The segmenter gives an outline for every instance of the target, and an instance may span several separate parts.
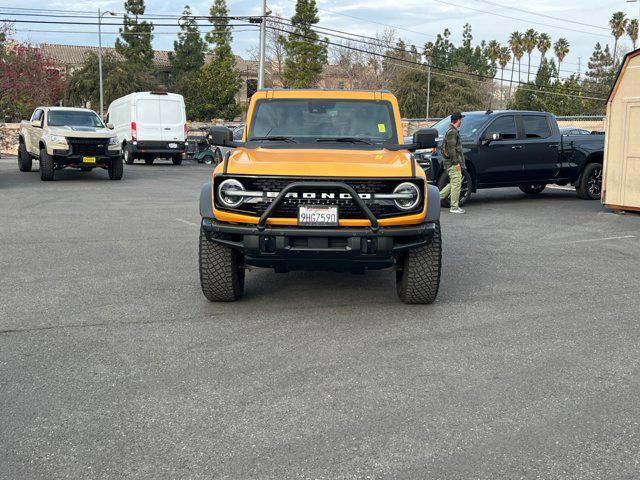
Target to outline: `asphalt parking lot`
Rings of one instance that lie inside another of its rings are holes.
[[[397,300],[392,272],[373,272],[363,275],[253,271],[247,275],[246,299],[234,304],[208,304],[200,290],[197,265],[199,191],[211,169],[191,162],[126,165],[122,182],[108,181],[106,172],[60,171],[55,182],[41,182],[38,173],[19,173],[14,159],[0,159],[0,479],[225,478],[234,479],[499,478],[589,479],[602,478],[637,478],[640,467],[640,215],[612,215],[597,202],[579,200],[571,190],[547,190],[539,198],[528,198],[517,189],[485,190],[471,198],[466,217],[443,213],[444,273],[439,298],[433,306],[407,306]]]

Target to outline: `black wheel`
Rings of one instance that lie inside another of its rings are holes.
[[[181,165],[183,160],[183,155],[181,154],[177,154],[172,156],[172,161],[174,165]]]
[[[118,158],[113,159],[111,163],[108,168],[108,174],[110,180],[121,180],[123,176],[123,162],[121,157],[116,157]]]
[[[24,143],[20,143],[18,151],[18,163],[19,171],[24,172],[30,172],[32,169],[32,160],[31,156],[27,153],[26,147]]]
[[[41,181],[50,181],[54,180],[54,164],[53,159],[46,151],[44,148],[40,150],[40,156],[39,160]]]
[[[155,159],[151,157],[144,158],[145,164],[149,165],[153,165]]]
[[[593,200],[601,199],[602,177],[603,168],[601,163],[592,163],[587,165],[584,169],[581,180],[579,185],[576,186],[576,190],[579,198]]]
[[[404,303],[413,304],[430,304],[435,301],[439,288],[441,272],[441,229],[438,221],[431,244],[411,250],[397,259],[399,269],[396,273],[396,284],[398,296]]]
[[[124,163],[129,164],[133,164],[135,160],[135,159],[132,153],[127,147],[123,147],[123,157]]]
[[[522,192],[529,195],[535,195],[539,194],[546,189],[546,184],[542,183],[542,184],[523,185],[519,187]]]
[[[210,302],[224,302],[235,301],[242,297],[244,291],[245,271],[243,267],[243,255],[237,251],[213,242],[209,241],[201,226],[199,248],[199,264],[200,280],[203,293]]]
[[[214,157],[210,155],[205,155],[203,158],[203,163],[208,164],[206,165],[211,165],[214,161]]]
[[[216,165],[220,164],[223,160],[223,156],[221,150],[218,148],[217,147],[214,153],[214,160]]]
[[[473,182],[470,174],[467,169],[462,169],[462,182],[460,195],[459,202],[459,206],[463,206],[471,196]],[[437,186],[441,191],[447,184],[451,183],[445,170],[439,178]],[[448,197],[441,201],[441,206],[446,208],[450,208],[450,198]]]

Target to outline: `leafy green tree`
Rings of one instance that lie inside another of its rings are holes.
[[[609,22],[609,25],[611,29],[611,32],[614,38],[614,47],[613,51],[612,60],[615,64],[616,60],[618,40],[625,33],[627,26],[628,20],[626,17],[624,12],[618,11],[613,14]]]
[[[185,5],[180,23],[180,31],[178,34],[178,38],[174,43],[174,52],[170,52],[171,76],[173,82],[178,83],[183,75],[188,74],[196,74],[205,63],[205,55],[207,48],[205,41],[201,37],[197,22],[193,16],[189,5]]]
[[[135,69],[142,69],[150,73],[154,71],[153,59],[154,55],[152,47],[152,35],[153,27],[152,23],[145,21],[140,21],[138,17],[145,13],[145,8],[144,0],[126,0],[124,6],[126,12],[123,19],[123,26],[119,29],[121,37],[116,40],[115,48],[117,53],[121,55],[132,71]]]
[[[591,94],[588,96],[605,98],[607,96],[615,75],[615,69],[613,66],[613,58],[607,44],[603,49],[600,43],[596,43],[592,54],[587,65],[587,71],[585,75],[584,88]],[[587,104],[587,114],[604,114],[604,103],[597,100],[590,100]]]
[[[327,45],[321,42],[318,35],[312,28],[319,21],[316,0],[297,0],[294,16],[291,18],[292,32],[285,36],[281,36],[281,41],[284,47],[286,56],[283,77],[284,86],[288,88],[307,88],[316,86],[319,80],[324,66],[327,62]]]
[[[103,66],[104,90],[105,105],[107,106],[114,100],[130,93],[137,91],[154,90],[157,86],[155,78],[146,72],[130,67],[125,61],[118,59],[115,54],[103,54],[102,62]],[[96,53],[89,53],[80,67],[76,69],[67,76],[67,80],[63,94],[64,104],[74,106],[83,106],[88,102],[95,106],[99,106],[99,86],[96,80],[99,76],[98,69],[98,59]]]
[[[626,31],[627,35],[629,36],[632,42],[632,46],[634,51],[637,47],[638,35],[638,19],[633,19],[628,22],[628,23]]]
[[[232,36],[229,24],[226,0],[214,0],[210,10],[210,20],[214,28],[206,34],[205,38],[212,46],[212,55],[210,61],[201,68],[199,75],[195,78],[187,79],[184,86],[187,114],[190,119],[208,121],[219,118],[227,120],[232,120],[240,114],[240,107],[236,97],[241,85],[241,79],[239,74],[236,70],[236,60],[231,48]]]
[[[563,38],[559,38],[555,43],[553,47],[554,48],[554,52],[558,60],[558,65],[557,69],[558,75],[558,79],[560,76],[561,66],[562,62],[566,56],[569,52],[570,48],[570,44],[567,39]]]

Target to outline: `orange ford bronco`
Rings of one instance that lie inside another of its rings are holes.
[[[273,268],[277,273],[298,269],[361,272],[370,269],[395,269],[398,296],[406,303],[432,303],[437,296],[441,270],[440,200],[437,187],[427,184],[424,172],[411,157],[410,150],[433,148],[436,144],[437,130],[425,129],[416,132],[410,145],[404,145],[398,104],[393,94],[384,91],[262,90],[253,95],[249,107],[246,125],[241,141],[234,141],[231,130],[224,127],[212,127],[208,134],[211,145],[233,147],[213,172],[211,181],[203,186],[200,199],[201,228],[199,254],[200,277],[203,294],[211,301],[234,301],[243,295],[246,268],[258,267]]]

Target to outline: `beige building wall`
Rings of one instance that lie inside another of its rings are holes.
[[[611,209],[640,210],[640,49],[629,56],[623,66],[607,106],[607,134],[605,144],[605,153],[603,185],[603,203]]]

